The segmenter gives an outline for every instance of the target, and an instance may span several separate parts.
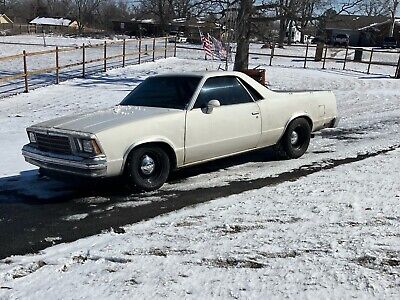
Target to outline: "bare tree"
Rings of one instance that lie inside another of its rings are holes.
[[[99,9],[100,4],[108,0],[72,0],[72,8],[74,12],[74,15],[78,24],[78,26],[79,32],[83,32],[83,31],[85,27],[88,22],[93,22],[93,17],[97,11],[98,7]]]
[[[399,0],[390,0],[389,5],[389,9],[391,20],[391,26],[389,34],[392,38],[394,34],[394,33],[396,18],[397,11],[399,6]]]

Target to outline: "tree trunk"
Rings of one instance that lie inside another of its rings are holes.
[[[238,14],[237,27],[237,46],[235,58],[234,69],[236,71],[240,71],[248,68],[249,45],[250,41],[251,24],[252,6],[252,0],[240,0],[240,6]]]
[[[279,48],[283,48],[285,35],[286,33],[286,19],[285,17],[281,17],[280,20],[279,34],[278,41],[278,46]]]
[[[287,41],[287,45],[291,45],[292,43],[293,26],[293,22],[291,19],[289,22],[288,34]]]
[[[392,37],[394,36],[394,33],[396,21],[396,15],[399,3],[399,1],[398,0],[394,0],[393,3],[393,7],[391,11],[391,24],[389,36]]]

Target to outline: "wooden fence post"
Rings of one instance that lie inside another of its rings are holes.
[[[141,64],[141,47],[142,41],[140,37],[139,44],[139,49],[138,60],[138,64]]]
[[[59,50],[57,45],[56,47],[56,53],[55,51],[56,59],[56,84],[59,84]]]
[[[176,34],[174,44],[174,57],[176,57],[177,53],[177,40],[178,36]]]
[[[166,35],[165,40],[165,44],[164,42],[165,46],[164,44],[165,47],[164,58],[167,58],[167,48],[168,38]]]
[[[24,77],[25,87],[25,91],[23,92],[27,93],[29,92],[28,81],[28,76],[27,65],[26,52],[27,51],[23,50],[23,56],[24,72]]]
[[[348,53],[348,45],[346,48],[345,58],[344,59],[343,70],[345,70],[346,66],[347,59]]]
[[[322,69],[325,69],[326,60],[328,48],[328,46],[326,43],[325,47],[325,51],[323,60],[323,64]]]
[[[105,40],[104,45],[104,67],[103,71],[106,72],[107,70],[107,44]]]
[[[126,53],[126,41],[124,38],[123,43],[123,56],[122,67],[125,67],[125,61],[126,57],[125,59]]]
[[[155,59],[155,53],[156,39],[154,35],[153,42],[153,49],[152,60],[154,63]]]
[[[309,47],[309,43],[307,40],[306,49],[305,57],[304,64],[304,68],[306,68],[307,62],[308,53]]]
[[[374,50],[373,48],[371,51],[368,67],[367,74],[370,74],[370,70],[373,56]]]
[[[83,43],[82,52],[82,77],[85,78],[85,55],[86,57],[85,52],[85,43]]]
[[[269,66],[272,66],[272,62],[274,55],[275,47],[275,43],[273,43],[271,51],[270,59],[269,64]]]
[[[399,57],[397,66],[395,76],[396,79],[400,79],[400,54]]]

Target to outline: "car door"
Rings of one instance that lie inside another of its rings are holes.
[[[185,164],[188,164],[231,154],[254,148],[256,148],[261,134],[261,120],[260,109],[252,97],[235,76],[220,76],[207,79],[200,92],[192,109],[187,111],[186,120],[185,145]],[[205,108],[210,100],[219,100],[220,106],[213,109],[211,113],[207,113]]]

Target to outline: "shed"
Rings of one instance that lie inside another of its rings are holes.
[[[5,14],[0,14],[0,24],[11,24],[14,22]]]

